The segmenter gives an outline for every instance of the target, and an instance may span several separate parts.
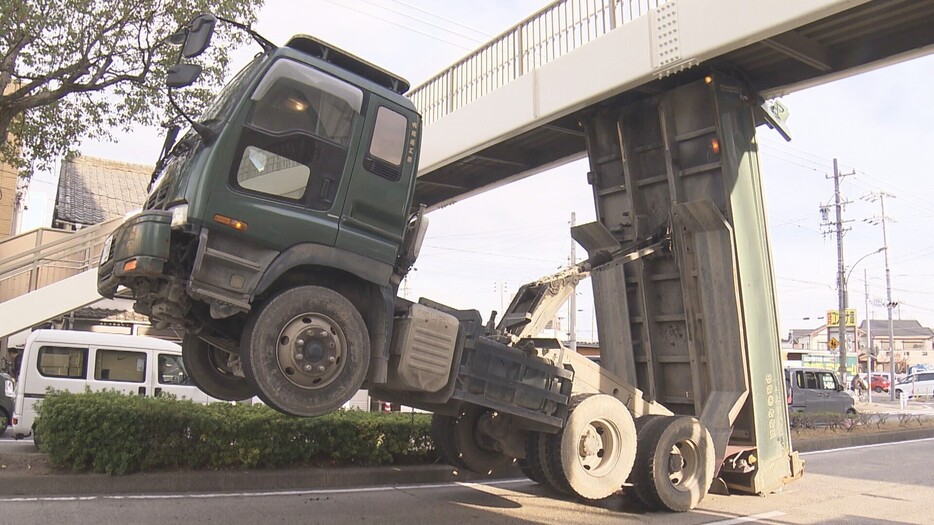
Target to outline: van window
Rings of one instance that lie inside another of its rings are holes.
[[[86,368],[88,348],[41,346],[38,353],[37,367],[40,374],[47,377],[84,379],[88,376]]]
[[[94,379],[99,380],[144,383],[146,375],[146,353],[129,351],[99,349],[96,353]]]
[[[185,370],[181,356],[166,354],[158,354],[158,361],[159,370],[158,381],[160,384],[183,385],[193,385],[188,376]]]
[[[819,372],[818,374],[820,382],[820,386],[819,388],[827,390],[836,390],[837,384],[834,377],[833,373],[829,372]]]

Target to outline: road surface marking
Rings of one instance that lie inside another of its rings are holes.
[[[706,525],[730,525],[746,523],[756,523],[786,515],[784,512],[776,511],[770,512],[725,520],[707,523]]]
[[[527,478],[500,480],[481,482],[453,482],[433,484],[420,484],[340,489],[325,489],[281,491],[231,492],[179,494],[140,494],[77,496],[14,497],[6,498],[0,498],[0,502],[50,502],[110,500],[153,500],[246,497],[293,496],[327,495],[332,494],[349,494],[426,489],[464,487],[468,488],[523,483],[530,483]]]

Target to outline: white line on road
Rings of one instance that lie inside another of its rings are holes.
[[[822,454],[845,451],[888,446],[934,441],[934,438],[923,438],[921,439],[883,443],[848,447],[799,453],[799,456],[817,455]]]
[[[730,525],[746,523],[756,523],[785,515],[785,512],[775,511],[765,513],[730,519],[721,521],[711,522],[705,525]]]
[[[156,494],[122,495],[68,496],[22,497],[0,498],[0,502],[55,502],[78,501],[113,500],[151,500],[247,497],[292,496],[302,496],[336,494],[349,494],[382,492],[400,490],[408,490],[462,487],[471,488],[479,486],[489,486],[522,483],[530,483],[527,478],[480,482],[454,482],[434,484],[421,484],[343,489],[326,489],[282,491],[233,492],[189,494]]]

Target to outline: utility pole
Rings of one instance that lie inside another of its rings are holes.
[[[889,341],[888,345],[889,351],[889,370],[891,383],[890,388],[890,400],[895,401],[895,391],[894,387],[895,373],[894,331],[893,310],[897,307],[897,303],[892,300],[891,275],[889,261],[889,255],[887,239],[887,228],[886,224],[888,219],[885,212],[885,198],[890,197],[894,198],[894,195],[884,192],[872,192],[869,196],[868,200],[873,201],[878,198],[881,209],[881,217],[867,222],[874,224],[881,222],[883,233],[883,248],[885,252],[885,268],[887,296],[886,302],[888,318]]]
[[[576,352],[577,350],[576,325],[577,310],[576,305],[576,284],[572,291],[569,302],[569,337],[568,346],[570,350]],[[570,260],[571,266],[576,265],[576,242],[572,239],[571,243]],[[571,212],[570,225],[572,229],[576,224],[576,212]]]
[[[873,350],[871,324],[871,317],[869,307],[869,289],[868,272],[864,268],[864,298],[865,302],[864,306],[865,310],[867,345],[866,355],[867,357],[867,371],[868,397],[869,403],[872,403],[872,376],[873,368],[872,364],[873,354]],[[895,387],[890,381],[890,391]]]
[[[838,160],[834,157],[833,165],[835,220],[835,231],[837,244],[838,266],[838,321],[839,363],[838,373],[840,383],[845,385],[847,368],[846,349],[846,311],[847,305],[843,242],[844,231],[842,214],[844,205],[848,203],[841,201],[840,186],[840,179],[851,174],[840,174],[838,166]],[[832,328],[828,325],[828,331]]]

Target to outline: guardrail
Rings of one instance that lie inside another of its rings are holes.
[[[424,123],[428,124],[536,69],[626,23],[647,14],[651,10],[663,4],[668,0],[558,0],[546,6],[427,81],[411,90],[408,96],[422,114]]]
[[[98,266],[102,247],[106,238],[124,220],[120,218],[72,232],[59,230],[43,229],[35,230],[6,240],[0,243],[0,255],[8,254],[0,260],[0,302],[20,296]]]

